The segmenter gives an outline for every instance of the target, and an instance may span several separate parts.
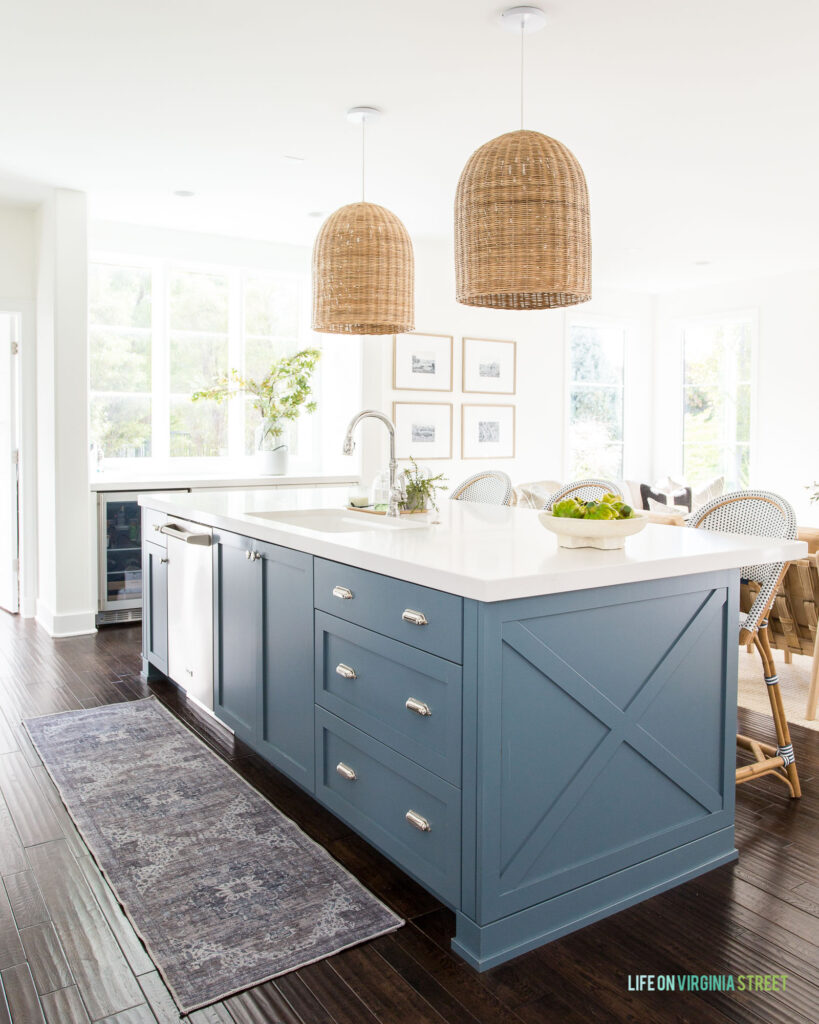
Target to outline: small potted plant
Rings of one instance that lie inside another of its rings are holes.
[[[428,510],[431,506],[435,511],[439,511],[436,501],[436,491],[446,488],[446,480],[442,472],[434,476],[429,469],[419,467],[415,460],[410,457],[411,467],[403,470],[403,490],[405,497],[400,503],[401,508],[407,511],[415,511]]]
[[[255,439],[260,473],[264,475],[281,475],[287,473],[288,449],[283,437],[287,423],[296,420],[303,411],[313,413],[318,404],[310,399],[312,374],[322,353],[317,349],[308,348],[274,361],[265,377],[260,381],[244,377],[235,369],[216,379],[210,387],[196,392],[192,396],[192,401],[211,400],[219,404],[238,395],[252,396],[252,404],[261,414],[261,423],[256,429]]]

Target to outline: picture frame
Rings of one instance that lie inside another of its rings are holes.
[[[463,404],[461,411],[462,419],[461,428],[461,459],[466,460],[474,459],[489,460],[515,458],[516,407],[511,404],[488,405],[478,404]]]
[[[453,403],[417,402],[399,402],[393,402],[393,420],[396,430],[396,458],[406,459],[411,456],[419,462],[431,460],[452,458]]]
[[[514,395],[516,391],[516,341],[462,337],[462,389],[464,393],[481,394]]]
[[[450,335],[415,333],[393,335],[393,390],[432,391],[453,392],[453,356],[454,338]]]

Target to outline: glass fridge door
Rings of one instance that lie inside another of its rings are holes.
[[[136,494],[117,494],[105,493],[103,497],[100,520],[100,603],[102,609],[134,607],[141,605],[142,589],[141,546],[141,513]]]

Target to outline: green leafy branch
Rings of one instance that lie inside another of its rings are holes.
[[[317,409],[317,402],[309,400],[312,393],[311,381],[312,375],[321,356],[320,349],[306,348],[290,356],[283,357],[275,361],[265,377],[261,381],[242,376],[236,368],[217,378],[212,385],[193,394],[192,401],[208,400],[220,404],[239,395],[251,395],[253,407],[257,409],[265,422],[265,435],[276,438],[282,435],[286,421],[296,420],[303,411],[311,413]]]

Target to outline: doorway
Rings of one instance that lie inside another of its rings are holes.
[[[0,311],[0,608],[13,613],[19,611],[19,424],[19,394],[18,383],[19,349],[21,330],[21,314]]]

